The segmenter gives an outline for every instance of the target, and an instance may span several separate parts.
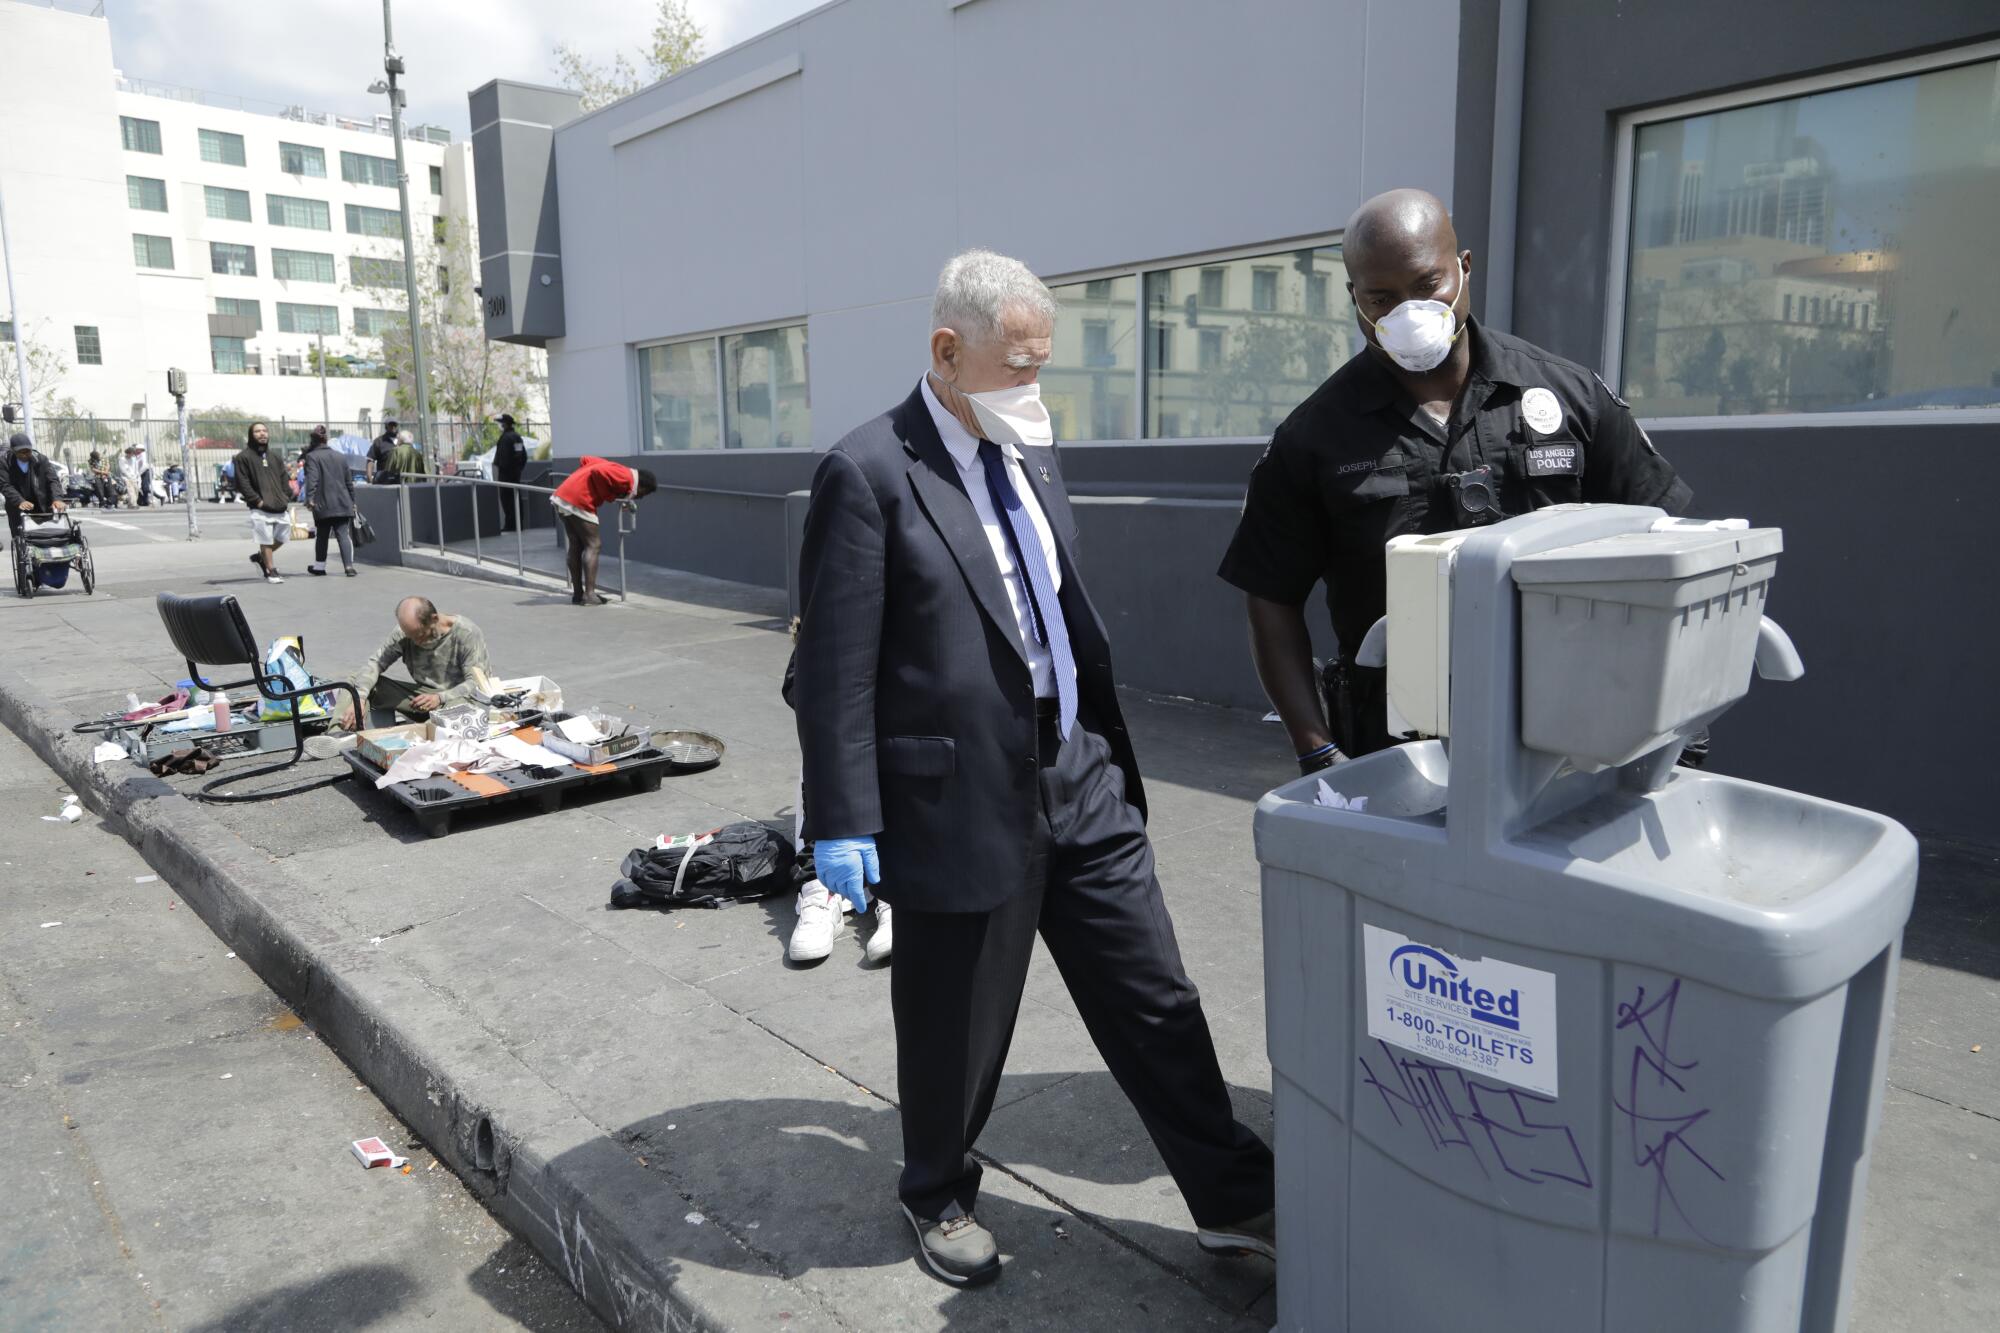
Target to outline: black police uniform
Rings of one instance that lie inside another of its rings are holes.
[[[1455,530],[1565,502],[1643,503],[1680,514],[1693,496],[1652,445],[1623,402],[1593,372],[1512,336],[1485,329],[1469,318],[1462,336],[1471,341],[1468,382],[1443,425],[1418,406],[1372,348],[1364,347],[1286,418],[1253,470],[1242,517],[1219,572],[1223,579],[1248,593],[1282,604],[1301,605],[1321,579],[1342,656],[1325,679],[1330,724],[1343,751],[1354,756],[1389,745],[1383,675],[1350,661],[1365,634],[1385,612],[1385,543],[1393,536]],[[1466,474],[1486,483],[1498,510],[1471,513],[1462,505]]]

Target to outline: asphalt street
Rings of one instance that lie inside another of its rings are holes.
[[[334,1053],[187,909],[176,891],[95,816],[50,822],[63,805],[57,777],[12,735],[0,730],[0,1142],[9,1144],[5,1208],[0,1208],[0,1326],[10,1330],[600,1329],[567,1284],[525,1244],[505,1231]],[[410,1160],[410,1174],[360,1167],[348,1144],[376,1134]]]

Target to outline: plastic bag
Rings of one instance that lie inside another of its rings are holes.
[[[302,646],[297,637],[283,637],[273,641],[267,650],[264,663],[265,674],[283,679],[288,690],[308,690],[316,683],[303,665]],[[314,718],[326,716],[326,708],[320,699],[309,694],[294,701],[275,700],[265,693],[260,700],[259,720],[267,722],[292,719],[295,703],[299,718]]]

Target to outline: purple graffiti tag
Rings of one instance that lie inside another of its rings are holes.
[[[1377,1090],[1394,1122],[1402,1127],[1406,1111],[1414,1117],[1434,1152],[1463,1149],[1488,1179],[1494,1167],[1515,1178],[1535,1186],[1556,1180],[1585,1189],[1593,1188],[1589,1170],[1574,1134],[1566,1125],[1541,1118],[1555,1101],[1526,1091],[1475,1080],[1460,1070],[1401,1053],[1377,1040],[1395,1085],[1379,1080],[1366,1057],[1360,1057],[1364,1084]]]
[[[1652,1234],[1658,1237],[1665,1208],[1670,1207],[1692,1234],[1708,1243],[1717,1244],[1692,1221],[1674,1188],[1675,1162],[1689,1159],[1719,1181],[1727,1178],[1691,1143],[1691,1132],[1711,1114],[1711,1108],[1696,1106],[1682,1077],[1699,1067],[1699,1060],[1675,1060],[1671,1048],[1681,982],[1677,977],[1660,996],[1648,1004],[1645,986],[1637,986],[1631,1001],[1617,1003],[1615,1031],[1633,1030],[1634,1040],[1622,1102],[1614,1089],[1612,1103],[1625,1116],[1633,1142],[1633,1163],[1651,1172],[1654,1185]]]

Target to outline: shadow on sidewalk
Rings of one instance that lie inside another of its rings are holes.
[[[1204,1308],[1211,1316],[1240,1316],[1264,1294],[1274,1273],[1262,1260],[1215,1258],[1201,1251],[1164,1166],[1149,1142],[1112,1143],[1122,1130],[1079,1124],[1051,1125],[1024,1160],[982,1161],[985,1171],[977,1215],[996,1235],[1007,1269],[995,1287],[965,1292],[928,1279],[917,1284],[880,1280],[914,1263],[914,1240],[895,1199],[903,1149],[898,1108],[873,1095],[849,1100],[774,1097],[699,1102],[661,1112],[556,1160],[553,1173],[570,1185],[603,1178],[620,1150],[655,1182],[655,1199],[619,1218],[622,1243],[674,1272],[717,1263],[749,1275],[801,1280],[849,1317],[865,1313],[876,1328],[928,1322],[933,1308],[950,1330],[1015,1329],[1034,1314],[1061,1311],[1068,1327],[1127,1327],[1126,1319],[1151,1318],[1157,1327],[1182,1326],[1173,1309]],[[1055,1177],[1125,1188],[1139,1217],[1098,1216],[1070,1207],[1021,1174],[1029,1166],[1044,1183]],[[630,1284],[629,1273],[599,1234],[596,1246],[569,1273],[574,1284]],[[1112,1080],[1098,1069],[1063,1077],[1065,1087]],[[1006,1076],[997,1103],[1007,1106],[1026,1080]],[[1162,1225],[1157,1196],[1170,1196],[1179,1225]],[[627,1201],[645,1200],[627,1187]]]
[[[289,1333],[365,1329],[393,1316],[417,1293],[417,1282],[401,1267],[385,1264],[364,1264],[341,1268],[323,1276],[299,1282],[257,1295],[213,1320],[190,1328],[190,1333],[236,1333],[251,1329],[284,1329]]]

